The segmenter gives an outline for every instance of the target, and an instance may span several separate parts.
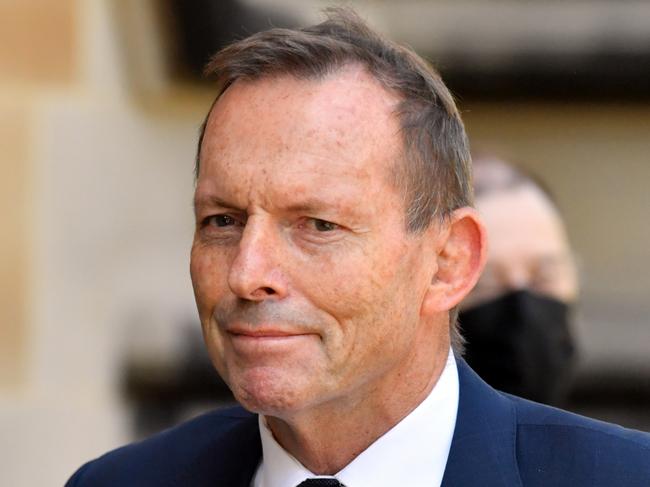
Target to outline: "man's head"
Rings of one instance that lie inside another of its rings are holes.
[[[467,144],[462,124],[451,97],[437,75],[412,53],[379,38],[351,14],[338,11],[326,23],[299,31],[274,30],[252,36],[215,55],[207,70],[215,71],[221,91],[204,125],[197,161],[196,215],[197,227],[192,253],[191,272],[204,333],[213,362],[240,401],[250,409],[285,418],[311,408],[384,397],[395,388],[424,386],[441,369],[449,344],[449,313],[474,284],[483,262],[483,230],[472,209]]]
[[[477,285],[463,303],[463,307],[471,307],[518,290],[528,290],[540,295],[549,297],[565,303],[572,303],[576,298],[578,287],[575,265],[565,227],[557,207],[544,186],[522,170],[493,156],[482,156],[475,159],[474,170],[476,204],[483,218],[490,236],[490,244],[486,267]]]
[[[574,349],[570,319],[570,306],[576,298],[577,284],[575,268],[563,221],[550,195],[538,181],[517,167],[491,156],[475,157],[474,176],[477,206],[484,220],[490,239],[490,246],[486,268],[477,285],[461,305],[460,324],[467,342],[465,357],[470,366],[488,383],[500,390],[541,402],[556,403],[566,391],[574,361]]]

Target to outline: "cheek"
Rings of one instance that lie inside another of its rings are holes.
[[[222,337],[215,326],[212,326],[212,316],[215,305],[223,294],[223,284],[226,279],[219,270],[224,268],[223,264],[219,265],[220,257],[209,249],[199,247],[195,245],[192,249],[190,261],[190,273],[204,338],[211,361],[219,373],[226,381],[229,376],[225,358],[225,349]]]
[[[351,252],[341,252],[304,263],[295,273],[297,288],[304,292],[309,293],[309,298],[320,307],[329,312],[339,320],[346,320],[367,312],[372,306],[373,297],[380,289],[379,279],[375,276],[374,262],[365,255],[358,248]]]
[[[358,333],[348,328],[361,326],[360,322],[367,322],[365,334],[379,335],[378,322],[393,318],[392,310],[403,304],[403,286],[407,285],[410,278],[407,262],[407,249],[401,245],[390,247],[383,243],[373,247],[355,248],[348,252],[340,252],[330,258],[304,264],[296,274],[298,288],[309,293],[308,298],[320,308],[334,316],[346,329],[345,333]]]
[[[190,262],[190,273],[195,296],[201,318],[203,318],[205,313],[210,311],[213,305],[219,298],[227,285],[227,276],[225,258],[216,253],[196,245],[192,248]]]

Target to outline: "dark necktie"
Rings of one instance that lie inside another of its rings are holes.
[[[335,478],[312,478],[304,481],[300,483],[297,487],[346,487]]]

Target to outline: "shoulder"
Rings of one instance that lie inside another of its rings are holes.
[[[257,452],[260,448],[257,416],[238,407],[208,413],[173,428],[164,431],[145,440],[116,449],[82,466],[68,482],[67,486],[150,485],[186,485],[190,480],[193,485],[219,476],[219,468],[231,467],[226,464],[233,456],[237,456],[236,462],[246,462],[246,457],[236,454],[242,449],[250,455],[249,463],[255,464]]]
[[[504,394],[514,405],[517,415],[517,455],[522,479],[527,486],[549,485],[548,480],[557,477],[558,481],[555,485],[610,485],[643,486],[650,485],[650,434],[624,428],[616,425],[595,420],[554,408]]]

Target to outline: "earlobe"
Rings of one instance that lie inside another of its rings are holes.
[[[487,252],[487,241],[486,230],[475,208],[465,207],[454,211],[438,233],[437,264],[437,269],[425,298],[423,311],[434,313],[450,310],[458,304],[471,290],[477,282],[485,263]]]

